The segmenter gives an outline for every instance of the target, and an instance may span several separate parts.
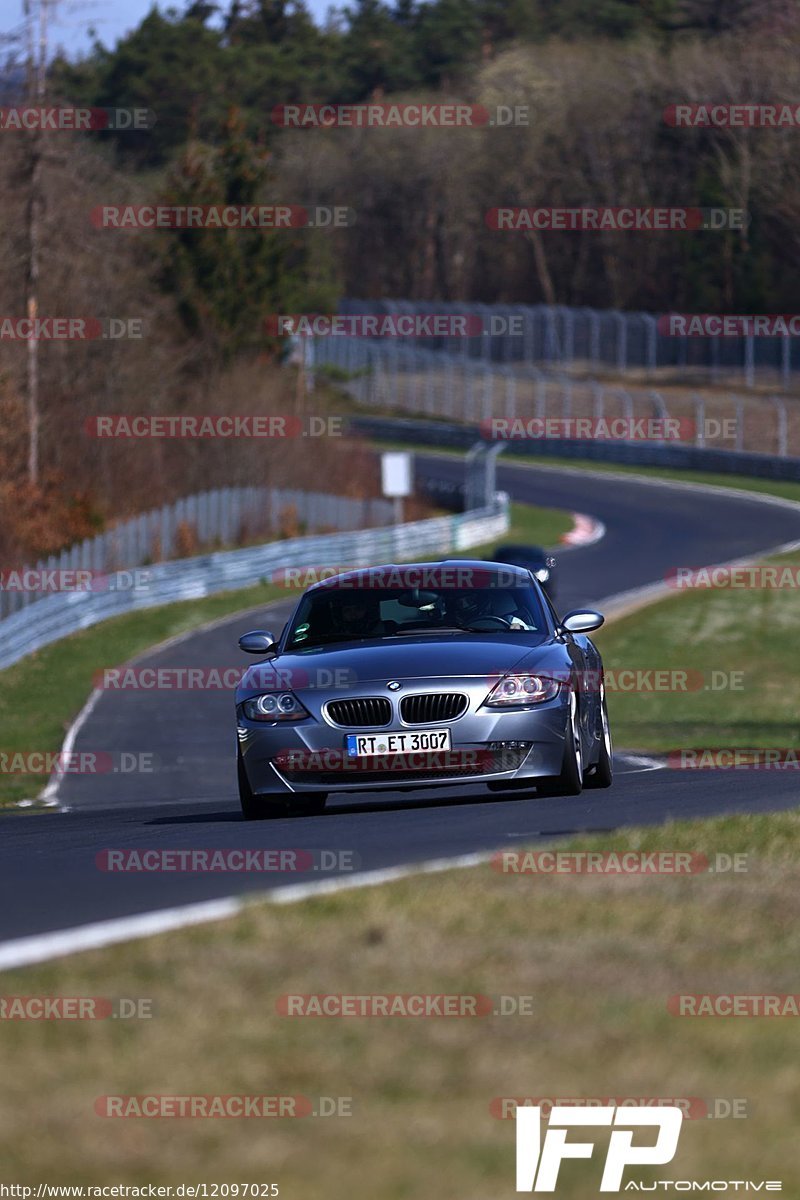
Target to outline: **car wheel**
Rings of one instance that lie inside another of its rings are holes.
[[[262,820],[286,815],[287,809],[285,797],[281,794],[255,794],[251,790],[240,751],[237,756],[237,769],[239,794],[242,813],[244,820]]]
[[[609,788],[613,781],[613,753],[604,684],[601,684],[600,712],[601,732],[599,757],[596,766],[586,777],[584,785],[588,788]]]
[[[540,791],[545,794],[559,796],[575,796],[581,793],[584,780],[577,699],[574,690],[570,694],[570,708],[565,739],[564,756],[561,770],[558,776],[542,778],[538,783]]]

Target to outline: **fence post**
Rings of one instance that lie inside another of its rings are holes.
[[[654,410],[659,418],[666,420],[669,418],[669,413],[665,402],[660,392],[651,389],[649,394],[654,406]]]
[[[600,320],[598,312],[593,309],[589,309],[590,335],[590,359],[593,366],[596,366],[599,361],[600,353]]]
[[[788,453],[788,431],[787,412],[785,400],[780,397],[773,397],[773,402],[777,410],[777,420],[778,426],[777,430],[778,450],[779,456],[786,457]]]
[[[537,380],[536,385],[536,415],[539,420],[543,420],[546,415],[546,382],[544,378],[540,376]]]
[[[591,385],[592,395],[592,405],[593,417],[596,421],[601,421],[604,417],[605,399],[604,394],[604,390],[600,384],[594,381]]]
[[[429,416],[435,415],[436,409],[435,378],[436,380],[434,357],[436,351],[427,351],[425,357],[426,368],[425,373],[425,411]]]
[[[535,341],[534,326],[534,313],[532,307],[528,306],[523,309],[523,350],[522,355],[523,361],[532,364],[534,361]]]
[[[506,417],[513,420],[516,416],[516,383],[513,371],[506,367],[503,372],[505,376],[505,403],[504,408]]]
[[[655,318],[649,314],[641,314],[645,326],[646,334],[646,365],[649,371],[656,370],[657,364],[657,322]]]
[[[624,370],[627,366],[627,323],[625,315],[616,311],[611,315],[613,315],[617,328],[616,348],[617,354],[617,369]]]
[[[490,421],[493,415],[494,401],[494,376],[492,371],[484,363],[482,396],[483,406],[483,420]]]
[[[754,367],[754,348],[755,344],[753,335],[749,332],[745,338],[745,375],[746,385],[749,389],[754,387],[754,378],[755,374]]]
[[[559,342],[556,326],[556,316],[557,310],[549,306],[545,306],[543,312],[546,328],[544,354],[545,361],[560,361]]]
[[[705,443],[705,401],[703,397],[694,395],[695,409],[695,444],[702,447]]]

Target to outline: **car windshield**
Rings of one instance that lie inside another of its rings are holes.
[[[322,588],[309,593],[302,599],[287,636],[287,648],[305,648],[337,642],[397,638],[417,634],[454,633],[506,633],[512,637],[527,632],[541,632],[548,628],[540,599],[533,586],[489,586],[480,587],[422,588],[381,588],[334,586]]]

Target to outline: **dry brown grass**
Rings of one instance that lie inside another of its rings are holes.
[[[676,1162],[651,1174],[635,1172],[628,1178],[783,1179],[785,1194],[797,1194],[798,1022],[789,1019],[683,1020],[667,1015],[667,997],[676,992],[796,992],[800,917],[795,866],[800,816],[733,818],[583,842],[595,846],[751,851],[747,874],[668,878],[511,877],[486,867],[405,881],[280,908],[256,905],[232,921],[9,974],[1,981],[3,994],[153,996],[158,1014],[150,1021],[0,1025],[0,1123],[4,1177],[29,1182],[278,1181],[282,1196],[474,1200],[513,1194],[514,1124],[491,1117],[488,1104],[496,1096],[661,1096],[747,1099],[748,1119],[685,1122]],[[292,1019],[276,1015],[276,998],[286,992],[459,992],[533,996],[533,1016],[465,1019]],[[94,1099],[108,1094],[281,1093],[353,1097],[353,1117],[293,1120],[108,1120],[93,1114]],[[558,1191],[567,1200],[596,1194],[598,1163],[566,1165]]]

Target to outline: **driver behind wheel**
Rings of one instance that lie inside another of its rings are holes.
[[[507,591],[488,592],[488,602],[484,616],[493,616],[501,618],[508,623],[511,629],[527,631],[532,631],[534,627],[530,620],[530,614],[518,608],[516,601],[512,593]]]
[[[527,611],[519,608],[513,594],[507,590],[482,589],[465,592],[455,598],[455,611],[458,622],[462,624],[471,624],[483,618],[499,618],[512,629],[532,632],[535,628]]]
[[[379,601],[377,597],[356,592],[352,595],[345,595],[333,609],[331,614],[333,627],[337,633],[348,636],[365,638],[382,636],[384,630],[380,615]]]

